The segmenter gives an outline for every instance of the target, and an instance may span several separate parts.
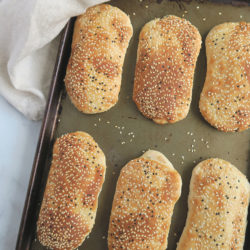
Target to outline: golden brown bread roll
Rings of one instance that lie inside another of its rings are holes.
[[[250,125],[250,42],[250,23],[240,22],[242,23],[225,23],[215,26],[209,33],[206,39],[207,71],[205,83],[200,98],[199,108],[204,118],[213,126],[219,130],[226,132],[239,131],[246,130]]]
[[[41,244],[52,249],[63,250],[69,250],[77,248],[91,231],[95,221],[96,212],[98,204],[98,197],[104,181],[106,168],[105,155],[91,136],[83,132],[77,132],[64,135],[56,140],[53,150],[53,158],[40,211],[39,218],[37,224],[37,232],[38,238]]]
[[[172,123],[176,122],[185,118],[189,110],[192,96],[193,79],[196,61],[201,47],[201,37],[198,30],[187,20],[174,16],[168,16],[163,18],[153,20],[146,24],[141,31],[139,38],[139,44],[137,54],[137,60],[135,74],[133,95],[133,99],[141,113],[146,117],[159,124]]]
[[[176,250],[200,250],[206,249],[210,250],[217,249],[243,249],[247,219],[247,213],[249,201],[250,187],[247,179],[238,169],[228,162],[220,159],[213,159],[213,158],[201,162],[194,168],[190,184],[190,192],[188,200],[188,214],[185,227]]]
[[[122,69],[125,55],[129,42],[133,32],[132,26],[129,17],[119,9],[115,7],[106,4],[102,4],[87,9],[85,13],[78,17],[75,23],[71,54],[67,68],[65,83],[67,92],[73,104],[82,112],[90,114],[98,113],[106,111],[112,107],[117,103],[121,84]]]
[[[133,249],[135,250],[154,249],[162,250],[167,248],[167,239],[171,221],[174,206],[180,196],[182,182],[181,177],[164,155],[157,151],[149,150],[139,158],[131,161],[122,169],[118,180],[111,213],[108,236],[108,243],[109,249]]]

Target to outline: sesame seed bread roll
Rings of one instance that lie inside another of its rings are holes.
[[[37,235],[41,244],[51,249],[60,250],[69,250],[74,249],[81,245],[85,238],[92,230],[95,220],[98,203],[98,197],[104,181],[106,168],[105,155],[94,140],[89,134],[82,132],[77,132],[64,135],[57,139],[54,145],[53,152],[53,158],[40,211],[39,218],[37,224]]]
[[[250,42],[250,23],[241,22],[239,23],[225,23],[215,26],[208,34],[205,40],[207,60],[207,70],[205,83],[200,98],[199,107],[201,113],[207,122],[216,128],[221,131],[227,132],[242,131],[248,129],[250,125]]]
[[[146,24],[142,29],[140,33],[134,82],[133,99],[141,113],[148,118],[159,124],[174,123],[183,119],[187,116],[191,102],[192,94],[193,81],[195,66],[201,45],[201,37],[198,30],[187,20],[174,16],[168,16],[161,19],[155,19]]]
[[[127,249],[136,250],[153,249],[162,250],[167,248],[167,239],[174,207],[175,204],[180,197],[182,184],[181,177],[164,155],[157,151],[149,150],[139,158],[132,160],[122,169],[118,180],[111,213],[108,236],[108,245],[109,249]]]
[[[91,114],[107,111],[117,103],[121,84],[122,69],[125,55],[133,30],[129,17],[124,12],[117,8],[107,4],[103,4],[88,8],[86,12],[77,18],[75,24],[70,58],[68,63],[65,80],[66,90],[72,102],[76,108],[84,113]]]
[[[191,179],[190,186],[190,191],[188,199],[188,213],[185,227],[178,244],[177,250],[192,250],[235,249],[243,249],[247,219],[247,213],[249,201],[250,187],[247,179],[238,169],[228,162],[224,160],[212,158],[201,162],[194,168]]]

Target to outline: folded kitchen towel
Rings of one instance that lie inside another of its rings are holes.
[[[11,104],[28,118],[34,120],[38,120],[42,118],[44,111],[49,87],[58,47],[58,35],[68,21],[70,17],[78,15],[84,12],[87,7],[103,2],[100,0],[0,0],[0,93]]]

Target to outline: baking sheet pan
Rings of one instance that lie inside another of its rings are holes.
[[[250,21],[250,8],[247,1],[202,1],[132,0],[114,0],[108,3],[118,7],[130,15],[134,31],[126,56],[123,71],[122,84],[119,101],[115,107],[104,113],[93,115],[86,115],[79,112],[71,103],[65,91],[63,79],[65,75],[65,71],[70,53],[70,49],[74,18],[70,20],[63,32],[45,116],[41,132],[24,209],[17,242],[17,249],[44,249],[36,238],[36,225],[51,160],[52,147],[55,139],[65,133],[81,130],[90,133],[98,143],[106,155],[107,161],[107,169],[105,182],[99,200],[99,205],[95,225],[91,233],[79,249],[89,249],[94,250],[107,249],[107,236],[109,219],[117,178],[122,167],[130,160],[139,156],[148,149],[154,149],[164,153],[181,175],[183,182],[182,195],[175,207],[170,230],[168,244],[168,249],[176,249],[176,245],[184,227],[187,213],[187,198],[189,190],[189,184],[192,170],[198,162],[211,157],[218,157],[231,162],[250,178],[249,161],[249,142],[250,136],[249,131],[238,133],[225,133],[217,131],[206,122],[201,115],[198,108],[199,97],[205,80],[206,66],[204,39],[211,28],[216,25],[225,22]],[[156,17],[162,17],[169,14],[184,17],[199,29],[203,39],[203,45],[199,56],[195,73],[192,104],[187,118],[175,124],[165,125],[158,125],[143,117],[138,110],[132,100],[133,81],[139,32],[145,23]],[[249,224],[244,249],[250,249]]]

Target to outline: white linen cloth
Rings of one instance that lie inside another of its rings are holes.
[[[78,15],[84,12],[87,7],[103,2],[102,0],[7,0],[0,0],[0,94],[6,98],[8,102],[21,112],[28,118],[34,120],[38,120],[42,118],[44,111],[51,78],[57,52],[58,42],[58,35],[68,21],[70,17]]]

